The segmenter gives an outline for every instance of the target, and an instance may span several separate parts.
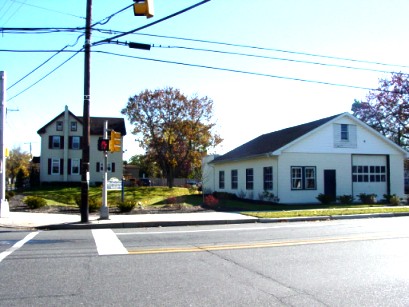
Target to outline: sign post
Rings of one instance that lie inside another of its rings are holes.
[[[102,201],[102,205],[100,209],[100,219],[109,219],[109,209],[107,205],[107,175],[108,155],[108,148],[105,148],[107,149],[103,151],[104,158],[103,169],[103,188]],[[108,121],[104,122],[103,138],[107,140],[108,132]]]

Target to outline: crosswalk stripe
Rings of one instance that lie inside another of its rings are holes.
[[[14,252],[19,249],[26,243],[30,240],[34,238],[39,232],[39,231],[35,232],[32,232],[28,234],[25,238],[17,242],[11,247],[5,251],[1,253],[0,254],[0,262],[2,261],[8,256]]]
[[[99,255],[111,255],[128,254],[127,250],[114,232],[110,229],[92,229],[92,233],[96,244],[97,250]]]

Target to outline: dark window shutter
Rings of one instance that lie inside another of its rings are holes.
[[[68,145],[69,149],[72,149],[72,141],[73,137],[71,136],[69,136],[69,141]]]
[[[51,149],[52,148],[52,144],[53,136],[49,136],[48,141],[48,148]]]
[[[50,159],[48,159],[48,175],[51,175],[51,166],[52,160]]]
[[[68,159],[67,168],[67,174],[70,175],[71,173],[71,159]]]
[[[114,172],[115,172],[115,165],[114,161],[111,165],[111,171]]]
[[[80,138],[80,147],[78,148],[82,149],[83,148],[83,144],[82,141],[83,143],[83,139],[81,136]]]
[[[100,163],[98,162],[96,162],[96,172],[100,172]]]
[[[64,149],[64,136],[60,136],[60,149]]]
[[[80,174],[82,174],[82,159],[80,159],[80,163],[79,168]]]
[[[64,160],[62,159],[60,159],[60,174],[63,175],[64,173]]]

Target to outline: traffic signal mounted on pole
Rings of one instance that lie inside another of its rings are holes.
[[[116,152],[120,152],[121,150],[121,133],[113,130],[111,130],[110,135],[109,146],[109,150],[112,152],[110,153]]]
[[[154,16],[154,11],[153,0],[134,0],[134,6],[133,4],[134,14],[136,16],[145,16],[148,18],[150,18]]]
[[[98,140],[98,150],[101,151],[109,151],[110,145],[109,147],[110,143],[108,139],[103,139],[101,136]]]

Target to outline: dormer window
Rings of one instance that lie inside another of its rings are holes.
[[[59,131],[63,131],[63,122],[61,121],[57,121],[56,124],[56,130]]]
[[[334,129],[334,147],[337,148],[357,148],[357,127],[356,125],[346,124],[335,124],[333,125]]]
[[[349,139],[349,128],[348,130],[349,126],[346,124],[341,124],[341,140],[344,141],[348,141]]]

